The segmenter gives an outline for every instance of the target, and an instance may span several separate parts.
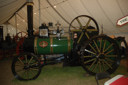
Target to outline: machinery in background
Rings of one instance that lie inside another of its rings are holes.
[[[12,68],[12,72],[17,79],[22,80],[31,80],[36,79],[39,75],[41,71],[41,67],[45,66],[43,65],[52,64],[47,62],[49,61],[47,60],[52,60],[54,63],[54,60],[59,61],[63,60],[64,64],[64,66],[69,65],[71,66],[80,65],[82,66],[84,70],[86,70],[89,74],[94,75],[97,73],[102,72],[107,72],[111,74],[112,73],[116,70],[119,65],[121,57],[121,46],[122,38],[118,39],[113,39],[103,34],[99,35],[99,28],[97,22],[91,17],[86,15],[82,15],[78,16],[72,20],[69,26],[69,35],[68,37],[64,37],[60,36],[65,32],[63,30],[59,30],[59,24],[55,25],[57,26],[57,30],[50,31],[46,25],[42,24],[43,25],[39,27],[39,34],[40,35],[36,36],[33,34],[33,3],[29,2],[27,6],[28,16],[28,37],[24,38],[17,48],[22,49],[22,53],[21,53],[13,59],[12,65],[11,70]],[[54,55],[58,54],[62,56],[61,58],[60,56],[56,57],[57,56],[50,57],[47,55]],[[54,37],[50,35],[54,35],[52,34],[57,35]]]
[[[23,43],[24,38],[28,36],[27,35],[25,32],[20,32],[15,35],[17,36],[13,36],[13,37],[12,39],[10,35],[9,32],[5,38],[5,41],[2,36],[2,39],[1,37],[0,44],[0,52],[1,56],[0,54],[0,60],[7,57],[12,57],[18,55],[21,51],[22,53],[22,48],[20,48],[22,43]]]
[[[14,39],[13,40],[8,32],[7,37],[6,35],[5,39],[4,41],[3,34],[3,26],[0,26],[0,60],[6,57],[10,57],[13,56],[14,52],[15,54],[16,43]]]

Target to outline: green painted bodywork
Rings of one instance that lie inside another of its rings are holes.
[[[116,44],[117,43],[120,48],[121,46],[122,41],[116,40]]]
[[[35,52],[37,54],[64,54],[70,52],[73,47],[73,40],[66,38],[68,37],[63,37],[59,39],[55,37],[51,37],[53,38],[37,38],[37,40],[33,43],[36,43],[36,47]],[[45,41],[49,44],[45,47],[42,47],[38,44],[43,41]],[[52,40],[52,44],[51,46],[51,42]]]
[[[38,54],[46,54],[50,53],[50,38],[43,38],[45,39],[41,38],[37,38],[37,45],[36,43],[37,47],[36,52]],[[48,46],[44,48],[40,47],[39,44],[41,41],[45,41],[48,42]]]

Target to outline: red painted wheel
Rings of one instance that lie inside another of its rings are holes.
[[[18,56],[20,52],[23,52],[23,46],[22,46],[25,38],[27,37],[27,33],[22,31],[22,32],[17,33],[15,37],[14,38],[16,43],[17,43],[16,49],[16,53]]]
[[[14,38],[16,43],[17,43],[21,40],[20,39],[27,37],[27,33],[22,31],[22,32],[17,33],[15,37]]]

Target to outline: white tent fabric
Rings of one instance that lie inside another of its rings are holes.
[[[13,13],[15,13],[17,9],[18,11],[18,7],[19,9],[26,0],[0,0],[0,12],[1,10],[0,17],[0,24],[1,24],[7,21],[10,17],[11,15],[12,17]]]
[[[11,37],[12,38],[16,35],[16,31],[15,27],[11,26],[13,25],[7,24],[3,24],[5,25],[1,25],[5,28],[3,30],[4,32],[3,33],[4,41],[7,34],[8,32]],[[20,32],[20,30],[17,30],[17,32]]]
[[[123,27],[118,27],[116,24],[118,19],[119,19],[127,15],[128,15],[128,0],[40,0],[41,8],[41,22],[44,23],[44,22],[46,23],[53,22],[54,25],[54,27],[58,20],[61,24],[61,25],[65,30],[68,29],[69,25],[57,14],[49,4],[48,1],[50,2],[59,13],[64,18],[70,23],[76,16],[83,15],[88,15],[92,17],[97,21],[100,28],[100,33],[101,31],[101,26],[102,24],[104,29],[103,29],[105,34],[112,35],[122,35],[126,37],[128,36],[128,25],[122,26]],[[1,10],[0,17],[0,24],[2,24],[6,22],[26,1],[27,0],[0,0],[0,12]],[[15,16],[11,18],[8,22],[13,26],[16,27],[15,22],[16,19],[17,19],[17,29],[19,29],[21,31],[27,31],[27,10],[26,6],[21,9],[21,10],[17,12],[16,17],[16,18],[15,20]],[[34,15],[33,13],[34,17],[33,19],[34,21],[34,29],[35,31],[38,30],[39,26],[39,7],[38,0],[33,0],[34,4],[34,11],[33,9]]]

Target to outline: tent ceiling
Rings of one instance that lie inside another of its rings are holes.
[[[103,25],[104,31],[104,33],[109,34],[121,34],[128,33],[128,25],[126,25],[122,27],[117,27],[116,24],[117,20],[127,15],[128,15],[128,0],[47,0],[54,6],[56,6],[56,8],[55,8],[63,17],[64,18],[70,23],[76,16],[81,15],[88,15],[94,18],[98,23],[99,27],[101,28],[100,26]],[[54,27],[58,20],[61,24],[61,25],[64,29],[68,29],[69,25],[56,13],[46,0],[40,0],[41,2],[41,22],[44,23],[53,22],[54,25]],[[0,12],[1,10],[0,17],[0,24],[1,24],[7,21],[15,12],[17,10],[27,1],[25,0],[0,0]],[[16,15],[17,23],[17,29],[21,30],[22,31],[26,31],[27,29],[27,9],[25,5]],[[39,9],[38,0],[33,0],[34,4],[34,11],[33,9],[34,15],[34,30],[38,30],[39,26]],[[15,27],[16,26],[15,21],[15,16],[9,20],[9,23]],[[100,30],[101,32],[101,29]]]
[[[0,17],[0,24],[2,24],[8,20],[22,5],[23,3],[24,5],[25,0],[0,0],[0,12],[1,10]]]

